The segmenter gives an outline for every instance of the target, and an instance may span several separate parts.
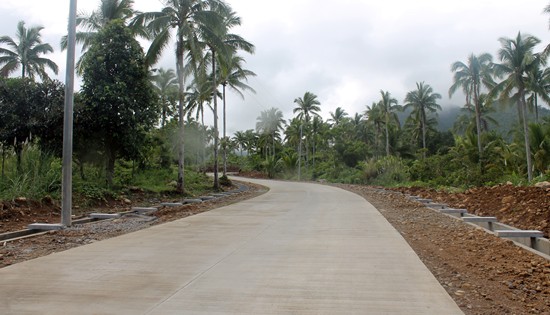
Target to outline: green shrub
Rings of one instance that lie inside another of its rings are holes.
[[[410,176],[408,167],[402,159],[394,156],[388,156],[377,159],[372,159],[361,164],[361,167],[363,171],[363,176],[366,183],[370,184],[386,186],[397,185],[410,180]]]

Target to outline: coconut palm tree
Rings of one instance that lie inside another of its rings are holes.
[[[300,134],[300,127],[302,123],[298,118],[291,118],[293,119],[289,120],[285,130],[284,131],[285,136],[284,139],[287,145],[293,147],[296,151],[297,153],[299,150],[299,146],[301,141]]]
[[[245,71],[241,67],[241,59],[236,57],[237,51],[241,50],[250,53],[254,53],[254,46],[239,35],[230,33],[230,30],[235,27],[241,25],[241,20],[228,5],[214,7],[218,14],[217,19],[213,19],[211,27],[202,29],[207,31],[201,34],[205,44],[210,51],[213,90],[217,91],[219,85],[223,85],[223,137],[226,138],[226,87],[229,82],[229,76],[233,74],[240,76],[240,77],[233,76],[230,87],[237,89],[235,84],[240,85],[240,88],[253,90],[250,87],[242,82],[237,83],[237,81],[246,79]],[[213,97],[214,121],[214,128],[218,130],[217,123],[218,111],[217,100],[217,96],[215,93]],[[215,161],[214,180],[214,185],[217,189],[217,163],[218,147],[215,143],[214,150]],[[227,164],[227,148],[223,147],[223,175],[226,176]],[[254,72],[248,72],[251,76]],[[241,70],[236,73],[235,70]]]
[[[50,59],[42,57],[42,55],[53,52],[51,45],[42,42],[40,31],[44,28],[40,26],[33,27],[26,29],[24,21],[20,21],[17,26],[16,37],[15,39],[8,36],[4,36],[0,37],[0,44],[5,44],[10,48],[4,48],[0,47],[0,75],[6,77],[21,67],[21,78],[29,77],[33,80],[36,74],[43,80],[48,80],[49,77],[45,70],[48,68],[56,74],[58,73],[58,66]]]
[[[498,122],[494,118],[489,115],[495,112],[492,101],[488,98],[487,94],[480,94],[479,98],[480,106],[480,117],[479,121],[482,132],[489,132],[489,124],[494,124],[492,125],[499,126]],[[465,114],[458,116],[453,128],[455,132],[473,132],[473,128],[477,128],[477,119],[475,115],[475,109],[469,106],[465,106],[460,110]],[[479,136],[478,139],[479,142]]]
[[[470,54],[466,63],[459,61],[454,62],[451,67],[451,71],[454,72],[453,84],[449,89],[449,98],[461,87],[466,95],[467,104],[465,106],[470,107],[470,101],[473,101],[477,134],[478,153],[481,158],[483,149],[481,139],[482,128],[481,125],[481,104],[480,97],[482,84],[489,87],[495,86],[491,77],[491,72],[492,56],[489,54],[485,53],[478,56]],[[480,164],[482,160],[480,159]]]
[[[293,109],[293,113],[298,113],[297,118],[306,123],[306,124],[310,122],[311,116],[320,116],[319,111],[320,113],[320,103],[318,100],[316,95],[310,92],[305,92],[304,96],[300,98],[296,98],[293,102],[297,104],[297,107]]]
[[[538,104],[539,96],[546,104],[550,104],[550,68],[542,69],[540,62],[545,55],[541,54],[537,56],[539,62],[533,67],[530,70],[527,74],[527,89],[530,94],[527,99],[527,103],[530,108],[534,108],[535,112],[535,122],[538,123],[539,119],[539,102]]]
[[[254,72],[243,68],[244,59],[233,53],[228,57],[223,59],[224,61],[220,62],[219,73],[218,77],[222,85],[223,115],[223,137],[226,138],[226,126],[227,120],[226,109],[227,105],[226,100],[226,91],[227,87],[238,94],[240,97],[244,99],[243,91],[247,90],[253,93],[256,93],[254,89],[245,83],[250,76],[257,76]],[[224,146],[223,153],[223,175],[226,176],[227,168],[227,151]]]
[[[165,6],[160,12],[149,12],[138,14],[132,23],[135,25],[146,26],[153,37],[154,38],[148,50],[146,57],[149,65],[155,64],[159,59],[163,51],[170,43],[174,30],[176,39],[175,47],[176,59],[176,72],[178,80],[178,105],[179,127],[180,133],[178,147],[178,170],[177,191],[183,193],[184,189],[184,145],[183,141],[184,135],[184,101],[185,80],[186,74],[184,70],[184,62],[186,54],[193,56],[192,60],[198,60],[202,58],[200,39],[199,34],[207,32],[205,31],[210,25],[212,20],[218,19],[218,13],[212,10],[213,7],[226,5],[222,0],[190,0],[186,1],[178,0],[167,0],[164,2]]]
[[[334,114],[333,112],[330,112],[331,119],[330,117],[329,121],[333,122],[334,127],[335,126],[338,126],[348,115],[344,109],[340,107],[336,107]]]
[[[246,147],[247,140],[245,132],[241,131],[236,131],[238,132],[235,132],[232,139],[233,139],[233,141],[238,147],[240,151],[240,152],[239,156],[243,156],[243,151]]]
[[[81,30],[76,33],[76,42],[82,45],[82,55],[78,61],[76,67],[78,73],[82,75],[82,60],[84,60],[87,51],[100,30],[113,20],[121,20],[127,25],[137,12],[133,8],[134,0],[101,0],[97,9],[90,13],[79,13],[76,20],[77,27]],[[149,38],[146,31],[141,25],[133,24],[129,28],[136,36],[140,36],[144,38]],[[61,40],[61,49],[64,50],[67,48],[67,36],[63,36]]]
[[[389,92],[381,90],[380,92],[382,97],[379,103],[380,110],[382,115],[384,119],[385,130],[386,150],[386,155],[389,156],[390,154],[390,137],[389,133],[390,123],[395,123],[399,129],[400,125],[399,119],[396,112],[402,110],[402,106],[398,105],[397,99],[393,98]]]
[[[156,73],[151,76],[151,81],[158,95],[161,108],[161,128],[165,126],[166,119],[168,115],[171,115],[171,108],[170,96],[177,92],[177,81],[176,76],[174,70],[170,69],[166,70],[162,67],[156,71]]]
[[[526,112],[526,93],[528,86],[528,74],[538,63],[537,58],[533,52],[534,47],[541,42],[540,40],[530,35],[523,35],[519,31],[517,35],[514,39],[502,37],[499,40],[501,47],[498,52],[498,57],[501,63],[494,65],[495,73],[499,78],[504,77],[503,81],[496,85],[492,90],[491,95],[499,94],[501,101],[511,100],[517,104],[520,125],[523,124],[524,142],[526,156],[528,180],[532,181],[532,162],[529,141],[529,133]]]
[[[301,122],[300,130],[302,134],[305,129],[305,142],[306,140],[305,149],[306,157],[305,161],[307,166],[308,158],[308,141],[310,138],[308,134],[309,126],[312,116],[320,117],[320,103],[317,98],[317,95],[310,92],[305,92],[303,97],[296,98],[294,101],[297,105],[293,110],[294,113],[298,113],[297,117]],[[302,137],[300,137],[300,149],[299,158],[301,162]],[[300,167],[301,170],[301,164]]]
[[[257,118],[256,128],[257,132],[262,134],[271,136],[272,146],[272,156],[274,157],[276,153],[275,150],[275,142],[278,137],[278,133],[282,128],[285,122],[283,118],[283,113],[279,109],[275,108],[271,108],[268,110],[262,111]]]
[[[370,128],[374,130],[374,138],[372,143],[376,148],[377,152],[380,148],[381,144],[380,138],[381,140],[382,127],[385,121],[382,109],[380,103],[373,102],[371,106],[367,106],[367,108],[362,115],[366,118],[366,122]]]
[[[418,119],[421,125],[422,131],[422,140],[423,156],[425,159],[427,125],[428,121],[428,113],[435,113],[439,110],[441,110],[441,106],[437,104],[437,100],[441,99],[441,95],[434,92],[431,86],[422,82],[416,84],[417,88],[418,89],[408,92],[405,98],[405,103],[404,109],[412,108],[411,116],[415,115]]]
[[[404,129],[406,133],[410,138],[417,145],[422,142],[423,134],[433,133],[437,131],[437,118],[429,116],[425,122],[421,119],[421,111],[413,111],[407,118],[404,125]],[[424,152],[423,157],[426,154]],[[427,150],[422,150],[425,152]]]

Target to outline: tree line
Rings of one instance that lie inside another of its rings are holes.
[[[416,89],[409,91],[402,102],[393,97],[389,91],[381,90],[379,99],[366,107],[366,111],[350,116],[340,107],[330,114],[331,118],[324,122],[319,115],[321,105],[315,94],[308,92],[296,100],[295,117],[285,122],[280,111],[275,108],[264,111],[257,119],[256,130],[238,131],[233,140],[250,155],[264,154],[269,175],[275,174],[275,169],[296,171],[296,164],[310,166],[309,177],[335,179],[332,173],[342,165],[349,167],[350,181],[377,183],[376,178],[386,178],[378,183],[395,183],[401,180],[416,180],[448,185],[478,185],[512,178],[533,181],[534,175],[546,180],[550,175],[550,120],[539,118],[539,109],[543,104],[550,105],[550,70],[547,66],[550,45],[538,52],[534,49],[541,41],[536,37],[519,32],[514,38],[499,37],[500,48],[496,58],[487,53],[469,55],[465,61],[455,61],[450,68],[454,80],[448,91],[449,98],[460,89],[465,97],[463,113],[456,119],[454,133],[437,131],[440,95],[426,82],[416,82]],[[516,126],[507,126],[513,141],[507,141],[508,136],[497,133],[494,127],[499,124],[490,114],[510,105],[517,109]],[[399,120],[398,113],[405,111],[409,114],[404,121]],[[534,120],[529,121],[529,112],[534,112]],[[550,14],[550,4],[544,11]]]
[[[274,108],[261,112],[254,129],[236,132],[231,138],[226,132],[226,90],[230,89],[243,96],[243,91],[254,91],[246,82],[255,73],[245,68],[243,53],[254,53],[254,46],[231,30],[242,22],[228,4],[220,0],[166,1],[163,10],[156,12],[141,12],[134,10],[132,0],[101,0],[98,8],[89,15],[79,15],[77,38],[84,52],[76,67],[84,83],[76,95],[75,116],[75,161],[83,178],[85,165],[102,165],[108,185],[112,185],[117,162],[131,161],[141,168],[169,168],[177,164],[176,190],[181,193],[185,187],[185,167],[214,171],[214,188],[219,190],[220,180],[217,170],[239,169],[265,171],[269,176],[299,179],[323,179],[358,183],[391,184],[409,181],[437,185],[479,185],[511,179],[516,181],[548,178],[550,161],[550,129],[548,120],[538,117],[538,109],[549,101],[550,77],[546,62],[550,48],[537,52],[533,50],[541,40],[520,32],[513,38],[501,38],[496,58],[486,53],[469,55],[465,61],[455,61],[450,67],[453,83],[448,92],[450,96],[461,90],[465,97],[463,113],[456,121],[454,133],[436,130],[442,95],[425,82],[418,82],[401,102],[386,90],[380,90],[380,97],[361,112],[350,115],[341,106],[335,109],[326,121],[320,116],[321,102],[315,94],[309,91],[295,99],[294,117],[286,121],[280,109]],[[40,39],[41,27],[26,28],[24,22],[19,22],[15,38],[3,36],[0,41],[7,48],[0,48],[0,141],[4,158],[11,151],[20,162],[25,143],[37,143],[43,152],[61,153],[63,85],[49,78],[46,69],[57,73],[57,65],[43,56],[54,49]],[[496,122],[490,115],[503,106],[514,106],[517,110],[517,126],[509,126],[510,134],[505,136],[494,131]],[[175,70],[155,67],[162,52],[168,48],[175,52]],[[149,40],[150,45],[146,51],[137,43],[138,38]],[[204,115],[213,115],[214,126],[205,126]],[[21,78],[7,78],[21,69]],[[218,122],[220,111],[223,117],[220,136]],[[65,48],[67,38],[62,38],[60,47]],[[534,121],[528,121],[530,111],[534,112]],[[407,113],[405,119],[398,119],[403,112]],[[550,5],[544,10],[550,14]]]
[[[226,89],[238,91],[253,90],[246,83],[247,77],[255,75],[252,71],[243,68],[244,58],[241,53],[254,53],[254,45],[230,30],[241,24],[241,19],[226,2],[220,0],[166,1],[162,10],[155,12],[141,12],[134,10],[134,0],[101,0],[97,9],[90,14],[78,14],[76,41],[82,45],[83,54],[77,63],[77,71],[83,82],[81,89],[76,94],[74,152],[76,163],[82,168],[85,163],[103,164],[108,185],[112,186],[116,160],[134,160],[144,167],[156,166],[169,167],[175,159],[178,165],[177,192],[184,192],[184,169],[186,157],[195,158],[195,152],[184,152],[185,140],[191,142],[189,147],[198,151],[212,140],[213,152],[217,156],[219,147],[218,100],[224,117],[223,134],[226,134],[225,125]],[[61,147],[60,129],[62,116],[62,84],[49,78],[46,69],[57,73],[57,65],[43,55],[53,52],[51,45],[42,42],[40,34],[43,28],[39,26],[26,28],[24,22],[19,22],[15,38],[4,36],[0,38],[0,60],[1,115],[0,134],[3,156],[11,149],[19,158],[24,144],[34,140],[42,149],[58,154]],[[162,54],[169,46],[175,50],[176,71],[154,67]],[[216,118],[212,137],[205,136],[206,126],[197,124],[192,118],[195,114],[204,120],[205,110]],[[145,52],[139,43],[138,38],[148,40],[151,44]],[[9,78],[17,69],[21,69],[21,78]],[[220,189],[216,165],[214,188]],[[19,93],[35,89],[42,94],[35,97],[33,93]],[[67,37],[61,38],[61,48],[66,49]],[[206,158],[205,152],[201,157],[203,163]],[[42,82],[36,82],[34,77],[39,77]]]

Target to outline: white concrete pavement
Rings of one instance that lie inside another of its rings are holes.
[[[373,206],[357,195],[332,187],[314,184],[253,180],[270,188],[269,192],[256,198],[169,223],[0,269],[0,314],[263,314],[463,314],[401,236]]]

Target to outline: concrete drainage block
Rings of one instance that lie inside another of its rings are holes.
[[[447,206],[446,204],[436,203],[430,203],[426,204],[427,207],[438,210],[446,208]]]
[[[185,204],[189,204],[200,203],[204,200],[200,199],[184,199],[183,202]]]
[[[132,207],[132,209],[130,210],[137,212],[139,214],[149,213],[153,212],[158,211],[158,208],[156,207]]]
[[[467,215],[467,210],[465,209],[461,209],[448,208],[444,209],[440,209],[439,211],[442,213],[452,215],[458,217],[463,217],[466,213]]]
[[[165,202],[167,203],[161,203],[162,206],[169,207],[176,207],[181,206],[184,204],[179,202],[175,203]]]
[[[199,197],[199,198],[204,201],[207,201],[212,200],[217,198],[213,196],[212,196],[203,196]]]
[[[104,219],[110,219],[119,218],[120,216],[120,214],[116,214],[100,213],[93,213],[89,214],[89,216],[90,218],[103,220]]]
[[[28,224],[28,229],[33,230],[41,230],[46,231],[57,230],[61,230],[65,228],[62,224],[56,224],[38,223]]]

